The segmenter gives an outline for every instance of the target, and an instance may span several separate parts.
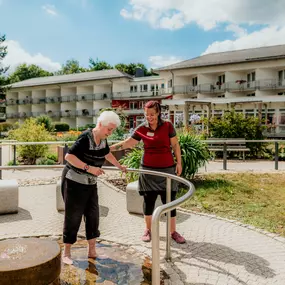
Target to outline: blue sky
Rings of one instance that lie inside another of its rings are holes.
[[[231,0],[105,0],[0,0],[0,34],[6,34],[9,54],[5,63],[13,67],[22,62],[34,63],[50,70],[55,70],[69,59],[74,58],[87,68],[89,57],[106,61],[111,64],[137,62],[141,62],[150,67],[157,67],[198,56],[205,53],[285,43],[285,21],[283,16],[285,11],[285,0],[273,1],[270,6],[263,0],[237,1]]]

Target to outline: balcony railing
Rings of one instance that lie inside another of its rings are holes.
[[[60,103],[61,101],[61,97],[47,97],[46,99],[46,103]]]
[[[265,79],[263,80],[259,80],[259,89],[262,90],[272,90],[281,89],[285,89],[285,81],[274,79]]]
[[[6,114],[6,118],[9,119],[15,119],[19,118],[18,113],[8,113],[10,114]]]
[[[32,112],[21,112],[18,114],[18,118],[24,119],[28,118],[32,116]]]
[[[60,114],[61,117],[76,117],[76,111],[66,110],[65,111],[61,111]]]
[[[76,112],[76,116],[85,117],[92,117],[93,115],[93,110],[83,109],[81,110],[77,110]]]
[[[176,85],[178,86],[174,86],[173,90],[174,94],[197,94],[199,90],[198,86],[196,85],[197,86],[189,85]]]
[[[59,118],[60,116],[60,111],[50,111],[52,110],[45,112],[46,115],[52,118]]]
[[[93,101],[94,94],[83,94],[81,95],[77,95],[77,101],[81,102],[82,101]]]
[[[61,102],[75,102],[77,98],[76,95],[70,95],[68,96],[62,96],[61,98]]]
[[[227,87],[227,91],[232,92],[237,92],[252,91],[256,90],[258,87],[258,81],[254,81],[248,82],[244,80],[239,80],[232,82],[228,82],[226,83]]]

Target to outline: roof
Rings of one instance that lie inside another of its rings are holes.
[[[268,60],[280,58],[285,58],[285,45],[278,45],[274,46],[271,46],[255,48],[224,52],[216,53],[212,53],[204,55],[188,60],[184,61],[164,67],[155,70],[153,71],[158,71],[179,69],[199,67],[215,65],[229,64],[236,63],[248,62],[257,61]]]
[[[54,84],[71,83],[77,82],[97,80],[117,78],[128,78],[130,79],[134,78],[130,75],[120,71],[116,69],[112,69],[108,70],[104,70],[88,72],[79,73],[64,75],[60,75],[34,78],[15,83],[11,84],[11,88],[18,88],[36,86],[50,85]]]

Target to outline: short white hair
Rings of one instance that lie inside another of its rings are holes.
[[[99,116],[97,120],[98,124],[99,122],[104,126],[106,126],[110,124],[115,124],[117,129],[121,124],[121,121],[119,115],[112,111],[103,111]]]

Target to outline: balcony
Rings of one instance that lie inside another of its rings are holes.
[[[6,113],[6,118],[9,119],[18,119],[19,117],[18,113],[8,113],[7,115]]]
[[[81,95],[77,95],[77,101],[93,101],[93,99],[94,95],[92,94],[83,94]]]
[[[66,110],[65,111],[61,111],[60,114],[61,117],[72,117],[72,118],[76,117],[77,113],[76,115],[76,111]]]
[[[80,110],[76,111],[76,115],[79,117],[93,117],[93,111],[91,110],[85,109]]]
[[[191,85],[178,85],[173,88],[174,95],[175,94],[197,94],[199,90],[198,85],[195,86]]]
[[[60,111],[50,111],[52,110],[45,112],[46,115],[52,118],[59,118],[60,116]]]
[[[259,80],[259,89],[262,90],[274,90],[285,89],[285,81],[281,81],[276,79],[266,79],[264,80]]]
[[[113,99],[113,93],[95,93],[97,94],[93,94],[93,100],[109,100]]]
[[[254,91],[256,90],[258,86],[258,82],[256,81],[248,82],[244,80],[237,80],[233,82],[228,82],[226,83],[227,87],[227,90],[230,92],[241,92]]]
[[[61,98],[61,102],[75,102],[77,98],[77,96],[75,95],[71,95],[67,96],[62,96]]]
[[[28,98],[24,99],[19,99],[15,100],[17,101],[17,104],[21,105],[25,105],[32,104],[32,99],[31,98]]]
[[[46,99],[46,103],[60,103],[61,102],[61,98],[59,97],[47,97]]]
[[[25,119],[26,119],[32,116],[32,112],[21,112],[18,114],[18,118]]]
[[[166,94],[165,91],[165,89],[161,89],[157,90],[142,92],[114,92],[113,95],[113,99],[119,99],[136,98],[153,97],[160,96],[164,94]]]
[[[143,107],[142,109],[124,109],[123,112],[127,115],[143,115],[144,113]]]
[[[222,93],[226,92],[226,84],[218,83],[215,84],[211,83],[207,83],[205,84],[199,84],[199,93]]]

